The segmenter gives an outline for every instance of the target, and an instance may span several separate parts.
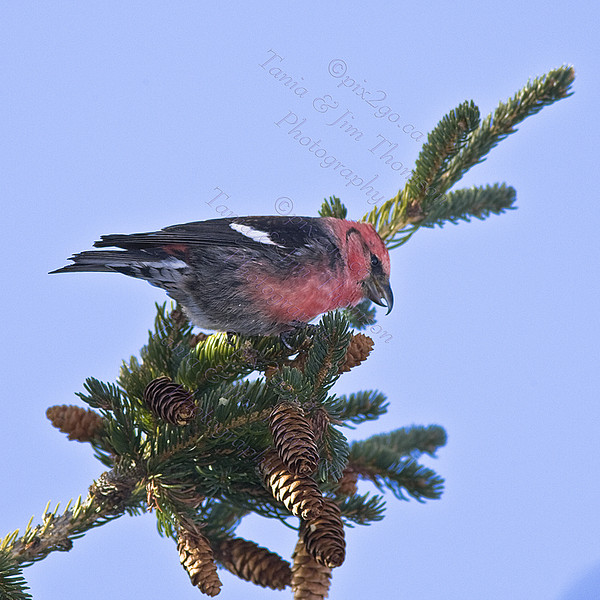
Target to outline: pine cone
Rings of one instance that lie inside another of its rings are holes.
[[[46,412],[47,418],[51,421],[53,426],[57,428],[62,432],[68,434],[68,439],[83,442],[88,442],[94,439],[103,427],[104,423],[104,419],[94,411],[76,406],[72,405],[59,405],[49,407]]]
[[[325,497],[323,501],[323,508],[321,514],[317,517],[301,522],[300,529],[300,534],[310,555],[320,564],[331,568],[339,566],[345,561],[345,548],[344,527],[342,522],[340,509],[332,499]]]
[[[323,498],[320,490],[314,480],[309,477],[292,474],[287,469],[276,452],[272,450],[266,454],[261,461],[260,468],[266,486],[277,500],[283,503],[291,513],[304,519],[319,516],[323,506]]]
[[[349,372],[353,367],[357,366],[366,360],[373,348],[374,344],[373,340],[369,337],[361,333],[353,335],[347,350],[345,358],[339,369],[339,373]]]
[[[358,489],[357,485],[358,477],[358,472],[347,466],[342,473],[342,477],[338,480],[336,493],[341,496],[351,496],[357,493]]]
[[[153,413],[161,419],[169,423],[182,426],[194,419],[197,408],[193,398],[193,394],[180,385],[173,382],[167,377],[159,377],[150,382],[146,387],[144,391],[144,401]]]
[[[328,595],[329,588],[331,581],[331,568],[317,563],[314,559],[307,551],[303,540],[300,537],[293,554],[293,560],[291,584],[294,595],[294,600],[324,600]]]
[[[215,549],[216,558],[225,568],[242,579],[249,581],[257,585],[277,590],[282,590],[290,584],[291,578],[291,569],[289,563],[276,554],[263,547],[258,546],[255,542],[233,537],[222,540]]]
[[[270,416],[270,425],[274,446],[287,469],[292,473],[303,475],[308,475],[314,472],[317,467],[319,456],[311,425],[304,415],[302,409],[288,402],[282,402],[275,406]]]
[[[179,534],[178,545],[178,550],[180,557],[180,561],[190,577],[192,584],[197,587],[205,594],[211,596],[219,595],[222,584],[217,574],[217,569],[209,542],[200,532],[192,533],[183,529]]]

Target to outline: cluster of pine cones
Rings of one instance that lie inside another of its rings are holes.
[[[265,487],[294,515],[300,518],[299,538],[292,556],[293,566],[276,554],[248,540],[232,537],[209,541],[200,528],[191,523],[182,523],[177,541],[180,560],[194,585],[209,596],[218,595],[222,585],[217,572],[217,562],[241,578],[261,586],[279,590],[291,585],[296,600],[320,600],[327,597],[331,578],[331,569],[341,565],[345,558],[344,526],[339,508],[333,498],[323,495],[312,475],[316,471],[319,460],[318,443],[329,421],[326,411],[317,409],[308,417],[299,404],[285,401],[276,405],[270,413],[269,424],[274,445],[261,458],[259,468]],[[192,392],[165,377],[159,377],[150,382],[144,392],[144,402],[155,416],[170,424],[184,426],[194,419],[197,409]],[[104,424],[102,417],[93,411],[73,406],[52,406],[46,412],[53,425],[76,441],[91,441],[101,432]],[[362,334],[354,334],[339,371],[344,372],[365,361],[373,346],[373,340]],[[347,496],[356,492],[357,475],[348,468],[338,483],[338,495]],[[302,369],[301,356],[295,366]]]

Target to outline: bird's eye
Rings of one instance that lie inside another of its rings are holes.
[[[373,255],[371,255],[371,263],[372,267],[375,267],[380,264],[378,263],[380,262],[377,256]]]

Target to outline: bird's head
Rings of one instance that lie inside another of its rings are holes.
[[[362,292],[362,296],[387,309],[387,315],[393,308],[393,295],[390,285],[390,260],[388,251],[383,241],[371,224],[337,219],[332,219],[332,227],[338,236],[343,258],[346,263],[349,275]]]

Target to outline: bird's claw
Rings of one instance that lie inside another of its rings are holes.
[[[285,332],[281,333],[279,337],[282,344],[289,350],[297,350],[297,346],[300,345],[305,341],[308,336],[312,338],[319,326],[298,321],[290,323],[291,328]],[[299,336],[304,333],[303,338]],[[299,345],[298,343],[300,337],[300,343]]]

